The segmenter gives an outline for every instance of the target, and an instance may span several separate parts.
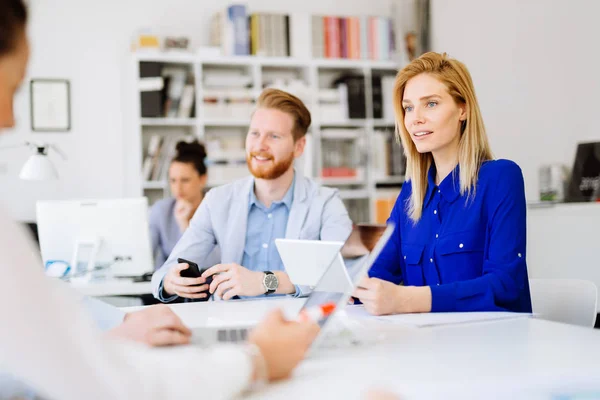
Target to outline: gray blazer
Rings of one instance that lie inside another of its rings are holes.
[[[192,219],[189,226],[162,267],[153,274],[152,281],[153,293],[156,298],[162,301],[173,301],[176,296],[167,299],[163,297],[161,291],[163,278],[179,257],[195,261],[202,267],[211,267],[207,263],[210,254],[215,246],[219,246],[221,254],[221,263],[234,263],[241,264],[245,245],[246,229],[249,206],[250,191],[254,189],[254,177],[248,177],[220,187],[215,188],[208,192]],[[337,193],[337,189],[323,187],[296,172],[293,200],[286,229],[286,238],[337,241],[345,241],[351,232],[352,224],[345,207]]]

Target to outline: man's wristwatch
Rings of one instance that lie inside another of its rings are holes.
[[[265,294],[267,295],[275,293],[277,289],[279,284],[277,276],[272,272],[270,271],[265,271],[264,274],[265,274],[263,278],[263,285],[265,289]]]

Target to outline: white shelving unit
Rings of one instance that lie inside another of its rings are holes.
[[[350,60],[346,59],[304,59],[242,56],[207,58],[192,53],[136,53],[132,55],[128,73],[134,83],[130,92],[134,111],[130,129],[132,150],[126,168],[139,172],[131,175],[127,181],[131,188],[130,193],[147,196],[151,203],[157,199],[169,196],[169,186],[165,176],[158,180],[147,180],[142,177],[141,169],[147,150],[150,135],[159,134],[165,136],[174,135],[198,138],[205,143],[215,136],[230,135],[234,141],[239,135],[239,144],[242,149],[251,114],[223,117],[204,104],[205,96],[218,97],[220,89],[205,87],[204,78],[212,71],[222,70],[235,71],[252,78],[248,88],[231,89],[238,94],[256,99],[271,76],[280,73],[294,74],[305,83],[308,91],[303,98],[312,115],[311,136],[304,161],[299,163],[305,175],[311,176],[325,185],[339,187],[341,196],[349,206],[363,208],[359,222],[373,221],[375,217],[375,203],[378,193],[378,185],[399,187],[404,180],[401,176],[375,177],[372,168],[373,158],[381,155],[373,154],[372,146],[374,130],[384,128],[393,133],[394,120],[373,119],[371,78],[375,74],[394,75],[400,66],[391,61]],[[139,68],[141,62],[152,62],[170,66],[182,65],[190,70],[195,89],[194,118],[141,118],[141,105]],[[327,79],[349,72],[364,76],[366,119],[328,120],[320,117],[318,91],[327,88]],[[323,166],[322,140],[360,141],[355,143],[359,156],[357,162],[364,173],[360,178],[326,178],[319,176]],[[238,175],[243,173],[245,165],[243,152],[227,151],[227,157],[220,154],[213,155],[208,147],[208,159],[212,161],[225,160],[235,166]],[[238,177],[229,177],[220,172],[227,172],[227,167],[209,165],[209,187],[224,184]],[[356,129],[356,133],[338,137],[331,137],[321,133],[327,128]]]

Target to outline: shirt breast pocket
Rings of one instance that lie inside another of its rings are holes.
[[[425,245],[404,243],[401,245],[402,251],[402,255],[406,268],[403,274],[405,285],[410,285],[421,286],[424,284],[422,264],[422,260]]]
[[[443,280],[456,280],[471,279],[482,275],[482,270],[484,254],[484,248],[485,236],[476,230],[465,231],[447,234],[440,238],[435,252],[440,256],[445,268],[441,271],[442,275],[449,273],[454,276],[447,276]]]

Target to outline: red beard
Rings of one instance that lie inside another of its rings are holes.
[[[275,162],[272,154],[260,152],[252,152],[247,155],[246,159],[249,170],[254,177],[260,179],[273,180],[278,178],[284,174],[291,166],[294,160],[294,156],[291,152],[289,157],[283,160]],[[269,161],[262,165],[253,165],[253,157],[260,157],[267,158]]]

